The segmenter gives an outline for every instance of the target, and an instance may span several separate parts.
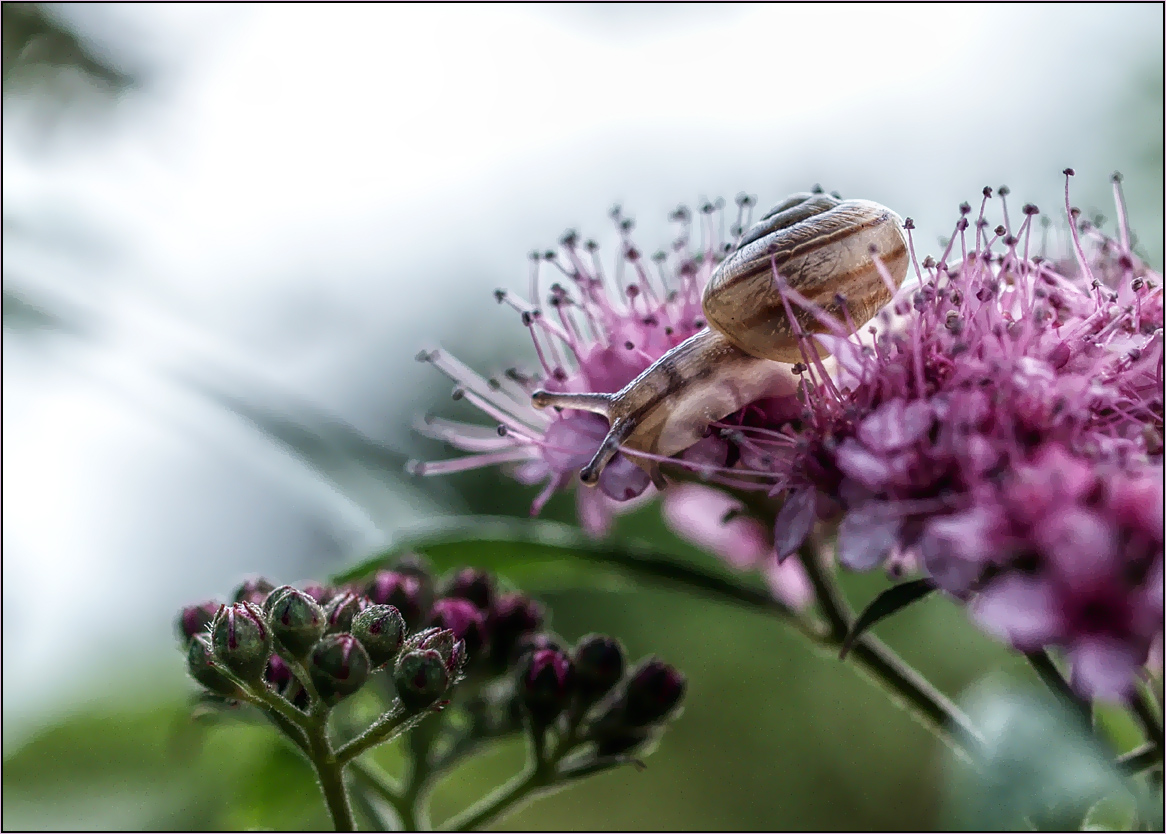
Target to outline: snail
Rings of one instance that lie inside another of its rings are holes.
[[[621,447],[669,458],[704,438],[710,424],[767,395],[790,371],[789,365],[803,358],[797,332],[820,332],[825,328],[809,311],[795,308],[796,327],[789,319],[774,276],[774,267],[787,285],[829,315],[843,319],[843,304],[855,327],[860,327],[893,297],[875,262],[877,255],[898,288],[908,269],[908,246],[902,221],[894,211],[868,200],[845,200],[817,192],[793,194],[772,208],[744,234],[736,249],[715,269],[703,293],[702,306],[708,326],[668,351],[617,393],[560,393],[541,390],[532,393],[533,406],[575,409],[599,414],[609,421],[609,431],[591,461],[579,472],[582,483],[595,486],[603,469]],[[660,488],[664,483],[656,460],[632,457]]]

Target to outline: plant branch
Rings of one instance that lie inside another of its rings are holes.
[[[370,748],[387,741],[408,730],[429,712],[425,711],[416,714],[406,711],[399,702],[395,702],[392,706],[364,731],[339,749],[336,753],[337,760],[343,764],[354,759]]]
[[[1157,749],[1160,759],[1164,748],[1164,734],[1162,722],[1151,702],[1148,692],[1139,688],[1134,697],[1131,708],[1146,736],[1148,742]]]
[[[1078,715],[1084,719],[1087,725],[1092,726],[1092,706],[1090,702],[1080,697],[1071,687],[1057,668],[1046,650],[1041,649],[1036,651],[1025,653],[1026,659],[1047,687],[1069,704]]]
[[[540,768],[532,766],[443,825],[442,830],[449,831],[464,831],[475,830],[515,810],[523,803],[531,799],[541,790],[547,788],[550,771],[545,767]]]
[[[1149,741],[1118,757],[1115,762],[1119,770],[1128,775],[1136,775],[1162,762],[1162,751]]]
[[[414,830],[405,825],[406,817],[410,816],[407,803],[399,787],[390,782],[387,776],[378,769],[361,760],[354,760],[347,765],[351,770],[354,776],[367,788],[392,806],[405,830]]]

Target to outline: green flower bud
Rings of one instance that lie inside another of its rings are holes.
[[[368,654],[360,643],[350,634],[333,634],[326,636],[317,643],[311,653],[308,669],[313,683],[323,699],[334,704],[360,689],[368,678],[371,666]]]
[[[187,668],[191,676],[206,689],[216,694],[231,698],[237,698],[242,694],[238,685],[216,668],[213,662],[214,656],[207,636],[201,634],[194,637],[189,644],[187,652]]]
[[[237,587],[232,596],[233,602],[249,602],[262,608],[266,599],[272,591],[274,586],[267,579],[260,577],[253,577],[246,580]]]
[[[326,615],[326,631],[330,634],[349,632],[354,618],[358,613],[368,607],[370,600],[364,595],[349,591],[337,595],[330,601],[325,609]]]
[[[404,619],[398,609],[389,605],[373,605],[357,614],[352,623],[352,634],[366,649],[373,667],[379,668],[397,656],[404,641],[406,630]]]
[[[276,639],[294,658],[304,658],[325,632],[325,612],[309,595],[289,586],[283,586],[268,597],[267,620]]]
[[[211,628],[211,644],[216,658],[220,663],[245,682],[258,682],[262,676],[273,649],[272,635],[259,608],[249,602],[241,602],[228,606],[222,606],[217,613]]]
[[[218,602],[209,601],[200,604],[187,606],[182,609],[176,621],[176,628],[180,641],[184,647],[188,647],[195,636],[206,634],[208,628],[220,606]]]
[[[439,699],[447,691],[450,681],[450,676],[444,659],[438,651],[431,649],[422,649],[407,652],[399,657],[396,664],[393,677],[398,696],[405,707],[412,711],[418,711],[429,706]]]

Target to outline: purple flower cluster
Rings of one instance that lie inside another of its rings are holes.
[[[740,515],[735,499],[709,486],[673,485],[665,491],[665,518],[678,532],[740,568],[764,567],[778,597],[802,606],[810,595],[797,563],[778,564],[800,546],[816,523],[836,526],[836,557],[851,570],[918,565],[941,589],[968,602],[975,621],[1021,650],[1061,646],[1073,664],[1074,685],[1088,696],[1123,698],[1162,630],[1163,326],[1162,278],[1133,254],[1118,177],[1114,180],[1119,237],[1106,237],[1065,200],[1071,243],[1064,258],[1048,258],[1034,239],[1037,207],[1010,210],[1005,187],[998,190],[999,225],[986,218],[993,190],[986,188],[977,214],[966,204],[943,256],[913,261],[915,274],[866,328],[830,318],[775,277],[791,309],[809,309],[826,331],[801,337],[804,361],[789,367],[791,386],[724,419],[679,461],[715,484],[762,489],[784,499],[773,530]],[[561,391],[614,392],[674,345],[702,327],[698,293],[727,248],[716,235],[715,208],[708,206],[704,248],[696,256],[689,250],[687,224],[671,255],[658,256],[659,279],[650,278],[623,222],[622,277],[607,282],[589,244],[586,264],[574,234],[563,237],[563,255],[538,258],[559,270],[574,294],[555,283],[550,298],[557,322],[504,294],[531,330],[544,372],[487,382],[439,351],[424,355],[458,382],[459,390],[499,424],[497,430],[431,420],[425,431],[475,454],[460,460],[416,466],[424,473],[511,462],[519,480],[545,482],[535,513],[555,490],[568,488],[607,432],[603,418],[575,411],[547,414],[531,409],[529,396],[536,386]],[[603,534],[618,503],[648,491],[648,477],[624,455],[603,471],[598,492],[578,490],[580,521],[593,534]]]

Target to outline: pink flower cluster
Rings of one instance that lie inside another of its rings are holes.
[[[772,531],[739,514],[731,497],[709,486],[675,485],[666,489],[664,518],[679,532],[738,567],[764,567],[778,597],[799,606],[811,598],[804,575],[779,566],[819,522],[837,526],[836,557],[852,570],[918,565],[940,589],[969,602],[973,619],[1020,650],[1061,646],[1073,663],[1074,685],[1088,696],[1123,698],[1162,628],[1163,310],[1161,278],[1132,253],[1121,193],[1114,177],[1120,234],[1113,240],[1080,218],[1065,196],[1071,242],[1065,259],[1038,255],[1033,226],[1040,211],[1026,204],[1016,218],[1000,188],[998,226],[986,219],[992,192],[987,188],[977,214],[965,203],[950,243],[940,259],[914,260],[915,273],[867,329],[829,318],[786,287],[787,303],[814,311],[827,332],[802,338],[804,360],[790,368],[797,395],[776,392],[715,424],[709,437],[680,457],[709,482],[754,487],[785,498]],[[565,235],[562,254],[536,258],[531,297],[539,297],[539,267],[547,263],[562,276],[550,289],[550,315],[501,292],[531,331],[543,372],[486,381],[441,351],[424,354],[499,426],[487,429],[431,419],[424,431],[472,454],[467,458],[415,466],[425,474],[506,462],[523,482],[545,481],[534,513],[591,458],[608,428],[602,418],[578,412],[545,414],[530,407],[530,393],[538,386],[561,391],[615,392],[670,348],[701,328],[700,291],[730,246],[717,235],[715,206],[702,213],[705,245],[692,252],[687,212],[676,213],[683,232],[671,252],[656,255],[654,276],[627,235],[631,223],[616,215],[624,238],[616,277],[605,278],[592,246]],[[581,523],[594,534],[603,534],[620,502],[649,492],[648,477],[629,458],[618,455],[600,479],[598,491],[577,490]],[[741,200],[734,234],[739,240],[750,201]]]

